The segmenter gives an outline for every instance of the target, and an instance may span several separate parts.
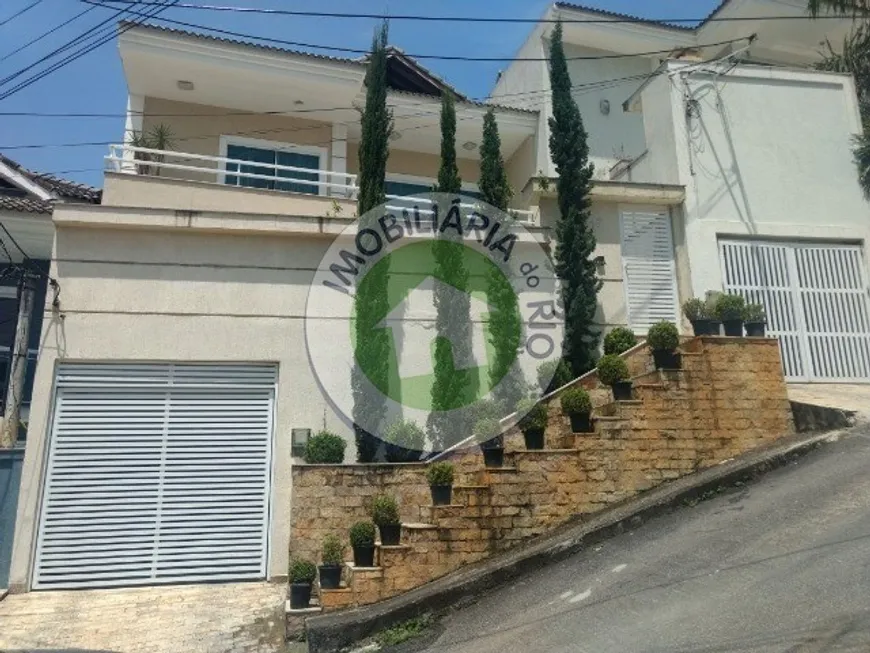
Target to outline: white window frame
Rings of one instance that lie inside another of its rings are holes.
[[[314,155],[319,156],[318,171],[318,182],[324,182],[324,176],[323,171],[328,163],[328,148],[309,145],[302,145],[229,135],[221,135],[219,140],[220,156],[226,160],[229,145],[233,145],[285,152]],[[233,176],[234,172],[226,170],[226,164],[222,163],[220,183],[225,184],[227,175]],[[326,185],[317,186],[317,195],[326,195],[328,189]],[[293,183],[306,183],[302,181],[296,181],[275,177],[279,181],[289,181]],[[250,162],[254,165],[258,162]]]

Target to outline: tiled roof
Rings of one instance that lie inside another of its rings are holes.
[[[19,173],[29,178],[32,182],[54,195],[57,199],[75,202],[96,204],[101,202],[102,191],[87,185],[63,179],[50,174],[33,172],[25,168],[16,162],[0,154],[0,161],[7,166],[14,169]],[[22,193],[5,191],[0,187],[0,210],[4,210],[29,213],[51,213],[54,200],[45,200]]]
[[[618,19],[628,20],[639,23],[653,25],[659,27],[688,31],[694,31],[706,24],[722,9],[731,1],[729,0],[722,0],[712,12],[696,26],[692,26],[681,24],[673,24],[653,19],[649,19],[627,14],[566,2],[556,2],[556,7],[587,12]]]

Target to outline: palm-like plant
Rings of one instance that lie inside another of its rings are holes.
[[[870,0],[808,0],[808,8],[813,17],[825,12],[830,12],[848,15],[848,14],[857,15],[870,12]]]

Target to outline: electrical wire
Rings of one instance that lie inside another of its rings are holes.
[[[5,25],[13,20],[18,17],[22,15],[42,2],[42,0],[36,0],[25,7],[2,21],[0,21],[0,26]]]
[[[76,15],[53,28],[44,32],[38,36],[13,50],[0,58],[1,62],[24,50],[62,28],[70,24],[79,18],[94,10],[97,7],[91,6]]]

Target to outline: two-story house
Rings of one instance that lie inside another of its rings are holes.
[[[56,207],[51,274],[64,288],[57,310],[45,313],[11,575],[15,590],[281,577],[287,570],[293,438],[324,427],[352,436],[312,371],[305,347],[304,314],[309,285],[324,254],[337,235],[355,220],[359,133],[365,61],[312,55],[158,27],[136,26],[118,39],[129,92],[126,136],[109,149],[102,205]],[[859,128],[851,78],[807,70],[824,35],[837,39],[849,25],[844,21],[711,21],[690,30],[557,4],[532,31],[517,59],[544,59],[553,17],[563,17],[577,101],[583,112],[597,169],[592,210],[602,288],[598,320],[604,328],[627,323],[641,332],[658,319],[679,320],[679,302],[709,290],[737,290],[765,300],[775,335],[787,335],[780,306],[791,306],[800,343],[810,342],[813,282],[800,262],[809,248],[812,261],[836,260],[866,270],[867,213],[850,159],[849,138]],[[548,244],[556,217],[552,164],[548,152],[549,87],[545,61],[523,60],[506,68],[486,105],[456,94],[459,170],[468,193],[475,193],[483,113],[494,105],[514,197],[512,208],[538,240]],[[387,169],[389,200],[431,188],[438,171],[440,94],[449,86],[396,49],[390,57],[388,101],[396,118]],[[798,11],[796,3],[726,1],[715,15],[740,17]],[[159,151],[138,146],[136,135],[159,129],[171,142]],[[840,273],[834,296],[854,298],[852,318],[867,307]],[[732,266],[732,251],[748,251],[751,258]],[[836,339],[846,331],[840,321],[830,328]]]

